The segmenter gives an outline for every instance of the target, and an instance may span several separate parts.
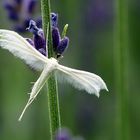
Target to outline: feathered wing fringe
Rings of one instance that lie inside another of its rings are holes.
[[[74,69],[70,68],[60,65],[59,65],[57,73],[57,76],[61,76],[61,78],[62,78],[72,85],[76,88],[80,90],[84,90],[91,94],[94,94],[99,97],[99,93],[101,89],[104,89],[108,91],[107,87],[105,83],[102,79],[102,78],[95,74],[88,72]]]

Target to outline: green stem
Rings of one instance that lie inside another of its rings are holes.
[[[47,92],[48,98],[48,103],[49,113],[50,129],[51,140],[53,140],[54,136],[55,133],[57,129],[61,127],[60,115],[59,104],[58,91],[57,86],[57,82],[55,76],[55,75],[53,72],[52,74],[48,80],[48,94]],[[46,38],[47,32],[47,27],[48,29],[48,35],[47,39],[48,43],[48,58],[54,57],[54,53],[53,49],[52,40],[51,23],[50,14],[51,13],[50,0],[41,0],[42,19],[43,21],[43,28],[45,36]]]
[[[114,55],[115,59],[114,60],[115,72],[115,76],[117,100],[117,118],[116,123],[117,129],[116,140],[128,140],[130,139],[129,122],[129,109],[128,104],[129,100],[128,87],[128,60],[129,44],[128,40],[129,40],[128,21],[128,0],[116,0],[116,19],[115,24],[116,22],[115,31],[115,35],[114,44],[115,42],[114,49]]]

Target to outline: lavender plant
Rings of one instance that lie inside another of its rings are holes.
[[[29,99],[19,118],[19,122],[21,120],[26,110],[29,106],[34,100],[37,96],[44,85],[48,82],[48,104],[49,110],[50,128],[51,140],[53,139],[56,130],[61,127],[60,115],[59,106],[58,94],[56,78],[55,77],[61,76],[63,79],[72,85],[76,88],[80,90],[84,90],[90,94],[94,94],[99,97],[99,93],[102,88],[108,91],[107,87],[105,83],[102,78],[95,74],[88,72],[80,70],[73,69],[59,64],[58,58],[60,58],[68,46],[69,42],[68,36],[66,38],[67,24],[64,28],[62,37],[60,37],[60,33],[57,25],[58,23],[58,15],[54,13],[51,13],[50,4],[50,0],[41,0],[41,4],[43,23],[43,29],[38,27],[35,21],[30,20],[28,29],[33,35],[33,39],[28,38],[24,38],[17,33],[16,32],[2,29],[0,29],[0,47],[8,50],[17,57],[25,61],[26,64],[30,65],[34,69],[42,72],[38,79],[34,84],[30,93]]]
[[[64,27],[63,36],[63,37],[62,39],[60,35],[59,28],[57,26],[58,18],[58,14],[52,13],[51,14],[51,23],[52,31],[51,29],[52,34],[53,48],[53,50],[55,53],[54,57],[58,58],[61,57],[64,52],[67,48],[69,43],[69,39],[66,35],[66,31]],[[49,55],[48,54],[47,50],[46,49],[46,42],[44,34],[43,29],[38,27],[37,26],[36,22],[32,20],[30,20],[29,25],[30,26],[26,29],[29,30],[32,34],[33,32],[33,39],[27,38],[26,39],[27,41],[41,53],[45,56]]]
[[[98,26],[102,26],[106,24],[108,21],[112,21],[113,20],[113,16],[112,1],[110,0],[105,0],[107,1],[101,0],[89,0],[88,2],[88,6],[86,16],[87,24],[91,24],[89,25],[93,26],[93,24]]]

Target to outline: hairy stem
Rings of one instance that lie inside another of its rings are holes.
[[[52,74],[48,80],[48,94],[47,92],[48,98],[48,102],[49,114],[50,128],[50,132],[51,140],[53,140],[54,136],[55,133],[57,129],[61,127],[60,115],[59,106],[58,91],[57,86],[57,82],[55,76],[55,75],[53,72]],[[43,28],[45,36],[46,38],[47,32],[48,29],[48,35],[47,39],[48,45],[47,43],[48,51],[48,57],[50,58],[54,56],[53,46],[52,44],[52,40],[51,23],[50,15],[51,11],[50,0],[41,0],[42,19],[43,21]]]
[[[116,116],[117,116],[116,122],[117,130],[116,136],[116,140],[129,140],[130,138],[130,134],[129,127],[130,129],[129,122],[129,102],[128,83],[128,73],[129,67],[128,69],[129,49],[129,41],[128,43],[129,38],[128,21],[128,5],[129,1],[127,0],[116,0],[116,19],[115,24],[116,22],[115,29],[114,50],[114,58],[115,80],[116,93],[117,105],[117,112]]]

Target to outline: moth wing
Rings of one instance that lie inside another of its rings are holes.
[[[99,93],[101,89],[104,89],[108,91],[107,87],[105,83],[100,76],[97,75],[89,72],[78,70],[70,68],[60,65],[59,65],[57,73],[57,77],[58,76],[62,79],[66,81],[72,85],[76,88],[80,90],[84,90],[91,94],[94,94],[99,97]]]
[[[37,70],[42,70],[44,66],[45,62],[46,64],[48,60],[48,58],[47,58],[40,53],[32,46],[25,40],[27,39],[25,39],[17,33],[13,31],[6,30],[0,29],[0,47],[4,48],[2,49],[6,49],[8,50],[14,55],[17,57],[18,57],[23,60],[29,65]]]

